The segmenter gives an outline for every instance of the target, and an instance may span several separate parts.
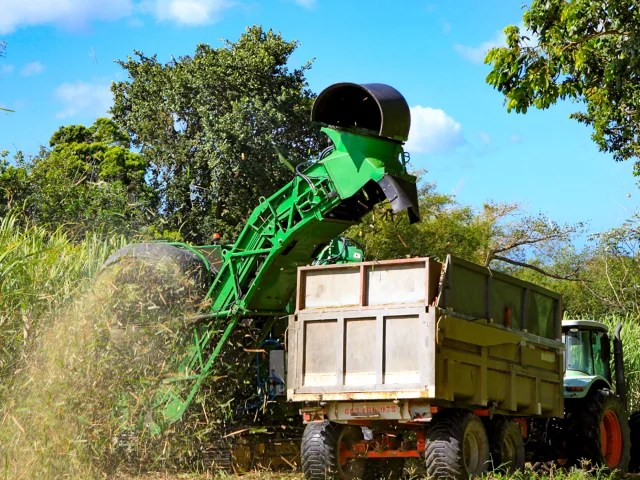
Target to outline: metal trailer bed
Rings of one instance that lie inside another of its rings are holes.
[[[444,265],[429,258],[422,258],[340,265],[303,267],[298,269],[296,313],[289,317],[288,338],[287,395],[289,401],[320,405],[323,417],[343,424],[367,420],[428,421],[439,407],[455,406],[513,416],[563,417],[564,348],[561,339],[562,300],[558,294],[519,279],[449,256]],[[306,421],[319,412],[317,406],[303,411]]]

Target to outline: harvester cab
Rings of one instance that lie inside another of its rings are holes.
[[[614,371],[613,376],[611,370],[611,363],[612,349],[607,325],[593,320],[564,320],[562,324],[562,339],[565,346],[565,356],[566,354],[564,385],[564,396],[568,399],[586,398],[592,390],[605,388],[613,391],[614,383],[616,392],[626,406],[626,394],[621,336],[621,324],[615,329],[613,343]]]

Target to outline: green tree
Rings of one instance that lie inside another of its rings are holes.
[[[484,60],[493,67],[486,81],[504,94],[507,110],[524,113],[531,107],[545,109],[560,100],[566,99],[583,103],[587,111],[574,113],[570,117],[593,128],[592,137],[601,151],[611,153],[617,162],[640,155],[640,83],[637,78],[640,67],[640,12],[636,0],[534,0],[523,14],[524,25],[528,32],[522,32],[517,26],[509,26],[504,30],[507,38],[507,46],[492,49]],[[636,163],[636,175],[640,174],[640,166]]]
[[[30,185],[27,163],[21,152],[17,152],[14,156],[13,161],[9,160],[10,154],[6,149],[0,152],[0,217],[6,217],[13,211],[18,211],[23,208],[31,190]]]
[[[487,245],[486,231],[477,224],[475,211],[470,207],[459,205],[452,196],[436,192],[436,183],[427,183],[420,186],[419,195],[421,221],[410,226],[406,215],[394,215],[387,201],[365,217],[361,223],[351,228],[347,235],[359,240],[365,248],[369,260],[391,259],[416,256],[430,256],[442,261],[449,253],[479,263],[482,258],[481,253]]]
[[[287,64],[298,43],[285,41],[281,35],[255,26],[248,29],[235,43],[227,41],[219,49],[203,44],[198,45],[194,55],[171,60],[164,64],[139,52],[119,64],[127,71],[129,79],[111,86],[116,100],[112,112],[114,121],[129,134],[134,144],[150,162],[150,183],[160,194],[162,213],[168,228],[180,231],[187,240],[205,243],[217,231],[228,241],[241,229],[260,197],[270,195],[289,180],[291,174],[279,162],[276,149],[284,153],[295,163],[307,160],[311,152],[318,151],[319,131],[310,124],[309,117],[314,97],[304,76],[311,63],[290,71]]]
[[[552,279],[578,281],[582,263],[573,255],[570,261],[564,259],[566,252],[572,251],[572,241],[583,232],[583,224],[559,224],[542,215],[526,214],[518,204],[485,203],[480,210],[467,205],[460,205],[453,196],[437,192],[435,183],[428,183],[421,186],[419,193],[421,221],[410,226],[405,215],[394,215],[386,202],[366,217],[360,225],[353,227],[347,234],[357,240],[365,247],[369,259],[387,259],[417,256],[429,256],[442,261],[451,254],[482,265],[538,280],[542,279],[545,284],[552,284]]]
[[[20,153],[13,164],[7,162],[7,151],[0,162],[0,213],[20,212],[37,225],[55,228],[64,224],[71,232],[83,235],[87,232],[102,229],[124,233],[137,233],[145,227],[153,213],[156,205],[155,195],[145,181],[148,165],[143,156],[130,150],[130,141],[110,119],[100,118],[90,127],[76,125],[61,127],[51,136],[50,149],[42,148],[39,154],[26,160]]]

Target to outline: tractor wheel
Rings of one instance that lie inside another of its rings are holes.
[[[366,459],[346,458],[340,454],[350,449],[353,444],[364,439],[361,427],[337,424],[329,421],[325,421],[321,423],[311,423],[307,425],[303,434],[301,449],[301,462],[304,475],[307,480],[324,480],[336,478],[346,480],[361,479],[365,476],[367,463]]]
[[[514,421],[506,417],[500,416],[495,416],[490,421],[488,427],[488,435],[493,467],[496,470],[507,473],[511,473],[523,469],[525,465],[525,450],[521,427]]]
[[[630,459],[630,450],[631,446],[629,425],[626,410],[621,400],[613,391],[605,389],[595,391],[568,411],[566,418],[568,429],[568,451],[570,464],[580,467],[583,460],[589,462],[591,466],[602,467],[624,473],[627,471]]]
[[[480,476],[487,471],[490,453],[488,437],[483,424],[479,417],[472,412],[460,409],[449,409],[438,413],[433,418],[427,432],[425,456],[427,476],[437,479],[462,479],[466,480],[470,477]]]
[[[629,464],[629,471],[632,473],[640,473],[640,411],[632,413],[629,420],[630,435],[631,441],[631,460]]]

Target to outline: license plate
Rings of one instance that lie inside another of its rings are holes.
[[[326,410],[329,418],[335,420],[381,419],[388,420],[409,420],[410,416],[407,402],[337,402]]]

